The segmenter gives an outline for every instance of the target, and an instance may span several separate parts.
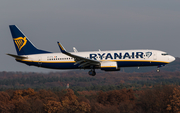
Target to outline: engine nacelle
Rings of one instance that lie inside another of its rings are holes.
[[[103,62],[101,62],[101,70],[108,71],[119,71],[121,69],[117,66],[117,62],[105,61]]]

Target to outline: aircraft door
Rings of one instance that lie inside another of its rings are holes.
[[[156,60],[157,58],[157,56],[156,52],[153,52],[153,60]]]
[[[38,66],[41,67],[42,61],[42,57],[40,57],[42,56],[38,57]]]
[[[146,53],[144,53],[143,58],[146,59],[147,59],[147,57]]]

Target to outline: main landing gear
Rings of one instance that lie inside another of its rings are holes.
[[[88,73],[89,75],[94,76],[96,75],[95,69],[91,69]]]

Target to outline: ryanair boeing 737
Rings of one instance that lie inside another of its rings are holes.
[[[74,52],[67,52],[63,46],[58,42],[57,42],[60,49],[61,53],[53,53],[48,51],[37,49],[27,37],[14,25],[9,25],[10,29],[17,53],[17,55],[10,54],[6,54],[13,57],[19,62],[24,63],[30,66],[36,66],[45,68],[56,69],[90,69],[89,74],[90,75],[95,76],[96,74],[95,69],[100,69],[106,71],[119,71],[121,67],[148,66],[157,66],[157,72],[160,72],[159,67],[165,66],[167,64],[174,61],[175,59],[173,56],[169,55],[165,52],[157,50],[122,50],[106,51],[102,51],[78,52],[74,47]]]

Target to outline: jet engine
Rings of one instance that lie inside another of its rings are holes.
[[[108,71],[119,71],[121,69],[117,66],[117,62],[108,61],[104,61],[102,62],[101,63],[101,70]]]

